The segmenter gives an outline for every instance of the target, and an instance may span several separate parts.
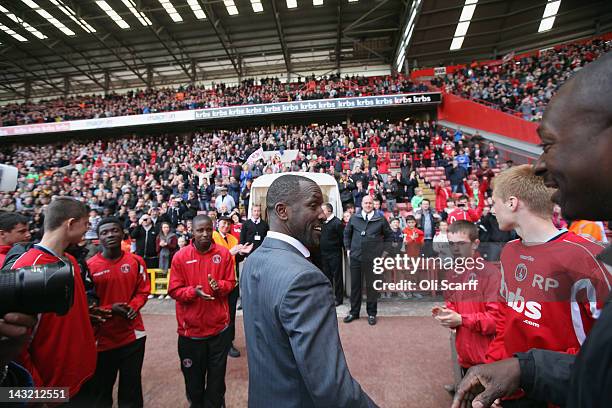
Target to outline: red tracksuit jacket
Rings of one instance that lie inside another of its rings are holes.
[[[10,250],[12,247],[13,246],[8,246],[2,245],[4,246],[0,246],[0,268],[1,268],[3,264],[6,257],[6,255]]]
[[[487,362],[495,361],[509,357],[518,352],[525,352],[532,348],[537,348],[574,354],[578,352],[580,347],[599,315],[610,289],[610,278],[605,266],[594,258],[603,248],[599,245],[573,233],[565,231],[549,241],[538,245],[526,245],[520,240],[510,241],[504,248],[501,255],[501,278],[500,293],[505,302],[501,307],[502,317],[497,328],[497,336],[488,349]]]
[[[230,317],[227,296],[235,288],[236,284],[233,260],[228,250],[213,243],[206,253],[199,252],[192,243],[176,253],[172,261],[168,294],[176,300],[176,315],[178,326],[178,334],[185,337],[202,338],[216,335],[225,329],[229,324]],[[197,296],[195,289],[196,285],[201,285],[204,292],[215,297],[215,300],[204,300]],[[208,279],[209,273],[217,282],[220,288],[214,292],[209,284]]]
[[[98,352],[106,351],[127,345],[140,338],[145,336],[144,325],[139,311],[145,304],[150,293],[150,282],[147,276],[146,265],[142,257],[124,251],[119,259],[113,261],[106,258],[100,253],[89,259],[87,263],[95,288],[96,293],[100,299],[100,308],[111,310],[114,303],[126,303],[139,314],[132,320],[128,320],[120,316],[113,316],[95,330]]]
[[[477,289],[473,291],[449,291],[445,293],[446,301],[446,307],[460,314],[462,318],[462,325],[456,328],[456,349],[460,366],[465,368],[484,363],[488,348],[495,336],[496,330],[500,317],[500,304],[497,300],[496,294],[499,288],[500,276],[499,269],[489,262],[483,262],[485,266],[480,270],[465,271],[461,274],[452,273],[449,277],[449,281],[460,283],[468,282],[475,279],[478,281]]]
[[[58,316],[53,313],[46,313],[39,315],[39,321],[33,332],[31,341],[22,351],[19,358],[19,363],[31,373],[36,387],[69,387],[70,396],[76,395],[82,386],[95,372],[97,355],[94,335],[89,318],[88,305],[79,265],[71,255],[65,254],[65,258],[69,259],[74,269],[74,304],[67,314],[63,316]],[[41,265],[58,262],[58,257],[34,247],[25,253],[15,262],[13,269],[33,265]]]

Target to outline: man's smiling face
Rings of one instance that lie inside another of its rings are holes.
[[[548,107],[538,131],[542,144],[543,152],[535,165],[536,173],[544,178],[547,186],[559,189],[551,198],[561,206],[564,216],[573,219],[586,219],[597,220],[608,219],[612,214],[612,183],[610,179],[612,172],[612,133],[611,118],[600,110],[595,110],[591,103],[585,101],[584,91],[577,88],[576,80],[566,84],[551,102]]]

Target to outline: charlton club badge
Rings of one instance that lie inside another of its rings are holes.
[[[221,260],[221,259],[220,255],[214,255],[212,258],[213,263],[216,264],[220,264]]]
[[[120,266],[121,272],[126,273],[126,274],[130,272],[131,268],[129,264],[124,264]]]
[[[521,263],[522,264],[518,264],[515,270],[515,278],[518,282],[522,282],[527,276],[527,268],[525,264]]]

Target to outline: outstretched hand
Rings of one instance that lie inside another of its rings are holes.
[[[213,300],[216,299],[212,296],[204,292],[202,287],[201,285],[197,285],[195,288],[195,293],[196,291],[197,296],[205,300]]]
[[[480,365],[470,368],[466,375],[458,386],[453,401],[451,408],[487,408],[495,405],[498,399],[512,395],[520,387],[520,369],[518,359],[514,358],[510,358],[493,363]]]

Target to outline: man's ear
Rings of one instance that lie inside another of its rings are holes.
[[[519,201],[517,197],[515,196],[510,196],[506,202],[507,203],[505,203],[512,212],[516,212],[518,208],[519,204]]]
[[[290,208],[287,204],[283,203],[277,203],[274,208],[276,215],[279,219],[283,221],[287,221],[290,212]]]

